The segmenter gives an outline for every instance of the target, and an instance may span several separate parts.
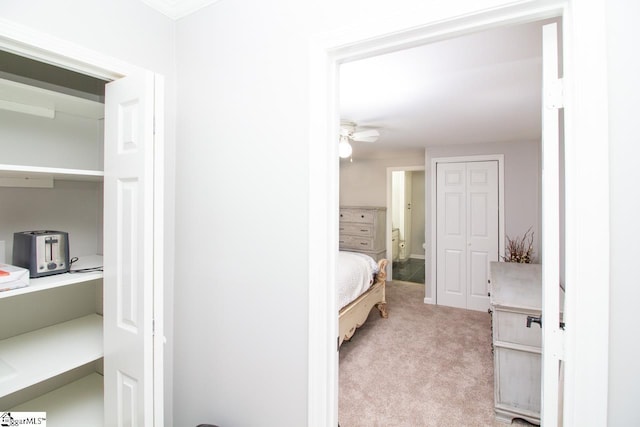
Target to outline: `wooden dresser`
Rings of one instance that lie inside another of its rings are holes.
[[[490,308],[492,315],[493,349],[494,357],[494,386],[496,419],[510,424],[513,418],[521,418],[535,424],[540,424],[541,394],[541,349],[542,331],[540,326],[534,322],[527,328],[527,316],[540,317],[542,293],[541,282],[541,264],[523,264],[499,262],[492,262],[490,266]]]
[[[385,237],[386,215],[386,208],[380,207],[340,207],[339,230],[339,249],[343,250],[363,253],[369,255],[377,261],[386,257]]]

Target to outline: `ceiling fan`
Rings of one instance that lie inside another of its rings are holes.
[[[378,130],[374,129],[368,129],[356,132],[356,124],[351,122],[341,122],[339,146],[338,145],[339,155],[342,158],[347,158],[351,156],[352,152],[352,148],[350,142],[352,141],[375,142],[380,135]]]

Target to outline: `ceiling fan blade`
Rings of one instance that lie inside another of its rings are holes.
[[[373,142],[374,142],[378,139],[379,135],[379,134],[378,130],[372,129],[368,130],[366,130],[358,132],[355,132],[351,137],[354,141]]]
[[[378,136],[372,136],[370,137],[360,137],[356,139],[352,139],[355,141],[372,143],[378,140]]]
[[[375,129],[370,129],[366,130],[360,131],[352,133],[352,138],[355,140],[360,140],[360,138],[364,138],[377,137],[379,136],[379,131]]]

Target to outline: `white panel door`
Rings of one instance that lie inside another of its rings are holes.
[[[154,134],[154,74],[147,72],[141,72],[115,81],[106,85],[105,126],[105,149],[104,276],[104,347],[105,425],[121,427],[153,426],[153,242]]]
[[[468,274],[467,303],[466,308],[485,311],[489,308],[488,286],[489,268],[490,261],[499,261],[498,228],[498,170],[497,161],[488,161],[486,162],[470,162],[466,164],[467,168],[467,258]]]
[[[464,163],[437,163],[437,192],[436,196],[437,222],[437,262],[436,269],[437,291],[437,303],[449,306],[466,308],[466,278],[467,264],[466,253],[467,249],[466,190],[465,180],[466,174],[466,167]]]
[[[498,161],[493,161],[474,162],[437,163],[436,180],[436,278],[437,304],[476,310],[488,310],[489,303],[487,282],[490,262],[499,260],[499,243]]]

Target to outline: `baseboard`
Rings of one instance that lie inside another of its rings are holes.
[[[425,256],[426,255],[415,254],[411,254],[410,253],[409,258],[418,259],[426,259]]]
[[[435,303],[434,299],[432,298],[426,298],[425,296],[424,300],[424,304],[429,304],[434,305]]]

